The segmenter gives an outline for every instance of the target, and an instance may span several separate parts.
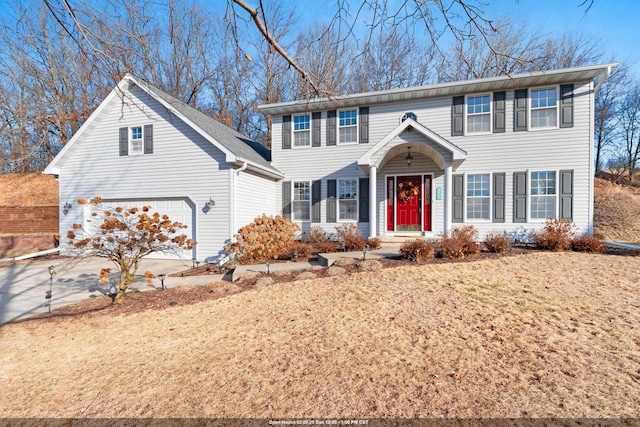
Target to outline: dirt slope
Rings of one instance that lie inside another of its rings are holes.
[[[1,327],[0,376],[0,417],[314,417],[640,417],[640,257],[567,253],[537,253],[475,262],[403,267],[337,277],[278,284],[196,304],[130,314],[87,314],[77,318],[44,319]]]
[[[57,205],[59,197],[58,187],[58,183],[52,175],[45,175],[39,172],[20,174],[15,173],[7,174],[0,174],[0,206],[34,206]]]
[[[640,189],[611,183],[610,181],[604,180],[599,178],[595,178],[594,201],[594,230],[605,239],[629,243],[636,243],[640,244]]]

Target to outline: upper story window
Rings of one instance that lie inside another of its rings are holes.
[[[476,133],[491,132],[491,100],[490,95],[483,95],[479,96],[467,97],[467,133]]]
[[[293,116],[293,133],[294,139],[293,143],[294,147],[305,147],[310,146],[311,142],[310,125],[310,115],[305,115]]]
[[[490,174],[469,174],[467,177],[467,219],[490,219]]]
[[[136,127],[131,127],[130,129],[129,152],[129,154],[143,154],[144,150],[143,137],[143,128],[141,125]]]
[[[531,129],[542,128],[557,127],[557,93],[555,88],[546,88],[544,89],[533,89],[530,91],[531,105]]]
[[[339,111],[339,143],[352,143],[357,142],[357,108],[352,110],[345,110]]]
[[[541,171],[539,172],[531,172],[531,177],[530,192],[531,198],[530,202],[531,208],[531,219],[540,219],[555,218],[556,214],[556,171]]]
[[[293,189],[292,218],[297,221],[310,220],[311,201],[310,184],[308,181],[293,182]]]
[[[338,189],[339,221],[357,221],[358,217],[358,197],[357,193],[358,189],[358,179],[340,179],[338,182]]]

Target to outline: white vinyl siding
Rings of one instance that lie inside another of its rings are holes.
[[[544,89],[532,89],[530,92],[531,104],[531,129],[542,128],[552,128],[557,126],[557,92],[556,88],[546,88]]]
[[[545,171],[543,172],[531,172],[530,197],[531,212],[530,219],[544,219],[556,217],[556,171]]]
[[[357,221],[358,217],[358,179],[340,179],[338,182],[338,221]]]
[[[310,115],[301,115],[293,116],[293,143],[294,147],[307,147],[311,145],[310,122]]]
[[[467,213],[467,219],[479,219],[490,220],[490,174],[470,174],[466,176],[466,191],[467,201],[466,205]]]
[[[311,196],[311,187],[310,182],[306,181],[293,182],[292,212],[292,219],[296,221],[306,221],[310,220]]]
[[[480,133],[487,133],[491,131],[491,95],[482,95],[480,96],[467,97],[467,134]]]
[[[352,110],[342,110],[338,112],[338,118],[339,140],[340,143],[355,143],[358,141],[357,136],[357,116],[358,112],[357,108]]]
[[[143,141],[143,126],[137,126],[135,127],[130,127],[129,155],[143,154],[144,150]]]

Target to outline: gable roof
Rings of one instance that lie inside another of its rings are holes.
[[[158,88],[128,73],[118,84],[92,114],[60,152],[45,169],[44,174],[59,174],[58,163],[86,130],[90,124],[101,112],[118,92],[122,93],[128,91],[129,84],[134,84],[148,94],[210,142],[224,153],[227,162],[241,164],[246,162],[251,168],[274,178],[280,178],[284,175],[270,164],[271,156],[270,150],[259,143],[248,138],[242,134],[210,117],[196,109],[182,102]]]
[[[474,93],[497,91],[548,85],[553,85],[600,79],[596,92],[603,82],[614,69],[618,67],[618,63],[607,64],[545,71],[515,75],[484,78],[473,80],[442,83],[426,86],[395,89],[346,95],[329,98],[320,98],[279,103],[259,105],[258,109],[264,113],[274,115],[333,109],[394,102],[405,102],[413,100],[435,97],[453,96]]]

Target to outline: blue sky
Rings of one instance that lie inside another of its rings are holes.
[[[507,16],[526,21],[531,29],[553,37],[568,32],[595,40],[604,53],[604,61],[608,62],[611,58],[618,62],[625,62],[632,66],[632,72],[636,79],[640,79],[640,0],[596,0],[587,13],[585,6],[579,6],[582,0],[483,0],[486,4],[486,16],[491,19]],[[335,1],[330,0],[316,3],[308,0],[297,0],[296,11],[303,16],[303,21],[310,22],[316,20],[329,20],[335,12]],[[355,5],[359,0],[351,0]]]

